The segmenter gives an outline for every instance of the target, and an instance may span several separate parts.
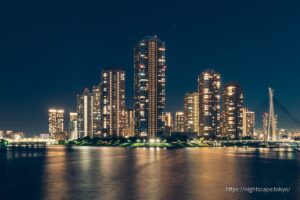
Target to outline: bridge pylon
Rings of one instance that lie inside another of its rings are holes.
[[[269,87],[268,89],[269,93],[269,110],[268,119],[267,136],[267,141],[275,141],[277,140],[276,127],[276,121],[277,121],[274,109],[274,89],[273,89]]]

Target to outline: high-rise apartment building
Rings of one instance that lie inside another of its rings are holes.
[[[56,109],[51,108],[53,109],[49,109],[49,120],[48,118],[49,124],[49,133],[52,138],[54,138],[55,134],[58,133],[63,132],[64,130],[64,110],[60,109]]]
[[[86,137],[88,136],[92,138],[93,136],[93,97],[89,90],[86,88],[83,92],[83,94],[81,95],[77,95],[77,104],[78,124],[78,136],[79,138]]]
[[[233,83],[228,83],[224,88],[222,98],[222,136],[232,139],[239,139],[242,137],[243,129],[243,114],[244,98],[242,89],[239,84]]]
[[[128,109],[126,112],[126,123],[127,121],[126,127],[125,136],[130,137],[131,137],[135,135],[134,130],[134,113],[133,109]]]
[[[221,100],[221,78],[220,74],[210,69],[203,72],[198,78],[198,82],[199,104],[199,135],[208,138],[214,138],[220,136],[220,110],[221,104],[220,106]]]
[[[165,126],[172,127],[173,129],[174,123],[173,125],[173,120],[172,113],[170,112],[165,112],[164,119]]]
[[[198,133],[199,131],[199,96],[198,92],[195,92],[191,93],[187,93],[184,97],[184,127],[185,132],[191,132]]]
[[[138,43],[134,50],[134,80],[135,98],[134,96],[135,104],[135,133],[142,137],[154,138],[158,135],[163,134],[165,127],[163,117],[165,110],[165,96],[166,72],[165,43],[156,36],[150,36],[146,37]]]
[[[172,131],[173,131],[174,127],[173,117],[171,112],[165,112],[165,115],[163,116],[163,120],[165,124],[165,130],[164,132],[165,136],[170,136]]]
[[[184,130],[184,121],[185,123],[184,116],[184,112],[176,112],[175,115],[175,131],[178,132],[184,132],[185,128]]]
[[[70,112],[70,116],[68,117],[70,117],[69,126],[69,139],[74,140],[79,138],[78,133],[78,114],[75,112]]]
[[[126,120],[125,99],[125,71],[118,69],[107,69],[102,71],[101,76],[101,110],[102,134],[104,137],[111,136],[125,136],[125,131],[127,124]]]
[[[242,111],[243,115],[242,119],[243,117],[243,137],[250,137],[248,136],[252,137],[254,136],[255,128],[255,112],[251,111],[250,112],[247,108],[243,108]]]
[[[101,129],[102,131],[101,122],[101,92],[100,85],[96,85],[98,86],[93,86],[92,95],[93,100],[92,111],[93,123],[92,127],[93,137],[100,137],[101,135]]]

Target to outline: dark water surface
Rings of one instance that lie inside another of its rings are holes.
[[[61,200],[66,199],[75,200],[96,199],[113,200],[117,199],[124,200],[138,199],[155,200],[178,200],[183,199],[192,200],[196,199],[211,200],[235,199],[239,200],[258,199],[300,199],[300,153],[294,152],[280,152],[272,150],[221,148],[189,148],[172,150],[160,149],[148,149],[144,148],[134,149],[102,147],[70,147],[57,146],[50,147],[43,151],[0,151],[0,199],[27,199],[31,200],[38,199]],[[271,188],[276,187],[289,188],[286,193],[278,192],[239,192],[225,191],[227,187],[241,188],[246,187]]]

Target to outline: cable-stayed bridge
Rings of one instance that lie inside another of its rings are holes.
[[[297,117],[297,116],[287,109],[287,107],[282,104],[274,95],[274,89],[270,88],[268,88],[269,93],[268,106],[268,112],[264,113],[263,126],[263,131],[264,137],[262,138],[266,141],[280,141],[286,139],[292,139],[293,135],[299,133],[300,121]]]
[[[266,147],[272,147],[276,148],[280,147],[295,148],[299,151],[300,144],[300,140],[293,140],[297,135],[300,139],[300,121],[296,115],[295,115],[274,96],[274,89],[268,87],[268,98],[260,105],[260,109],[255,109],[261,111],[263,107],[265,111],[263,115],[263,119],[262,130],[257,140],[232,140],[216,141],[212,142],[212,145],[217,146],[227,146],[225,145],[234,146],[243,146]]]

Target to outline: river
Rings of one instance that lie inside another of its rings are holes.
[[[53,146],[41,151],[33,151],[29,150],[23,151],[0,151],[0,199],[27,200],[86,200],[102,199],[107,200],[133,200],[137,199],[148,200],[199,200],[224,200],[235,199],[239,200],[258,199],[300,199],[300,153],[294,152],[284,152],[266,149],[220,148],[186,148],[178,149],[140,148],[132,149],[112,147],[75,147]]]

